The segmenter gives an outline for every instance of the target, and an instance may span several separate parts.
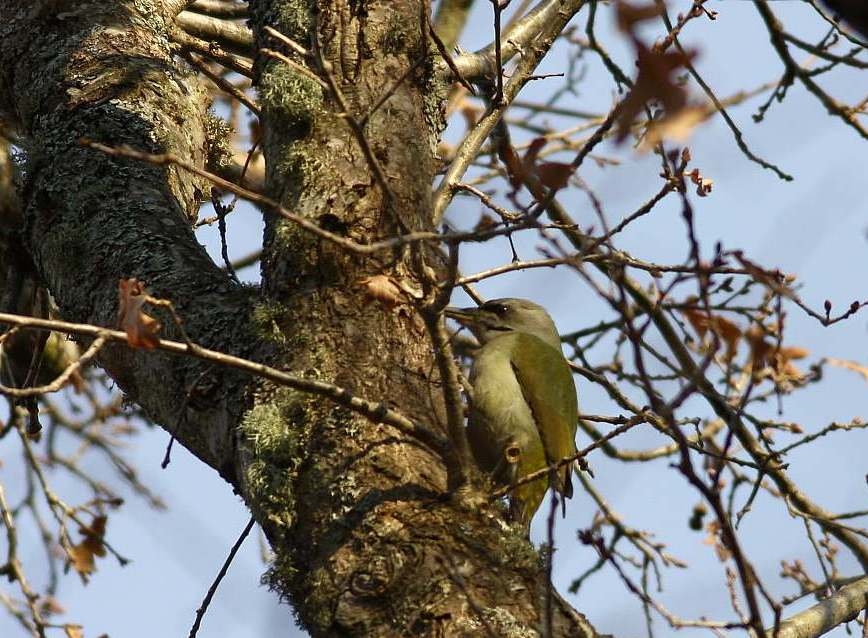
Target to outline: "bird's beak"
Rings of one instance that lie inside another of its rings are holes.
[[[480,311],[480,309],[476,307],[465,308],[447,307],[444,311],[445,316],[455,320],[463,325],[467,326],[471,325],[477,321]]]

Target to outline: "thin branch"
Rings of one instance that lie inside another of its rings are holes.
[[[195,0],[188,8],[189,11],[193,11],[217,18],[223,18],[238,19],[248,17],[249,11],[246,3],[238,4],[230,1],[216,0]]]
[[[716,110],[720,114],[731,131],[738,147],[746,157],[764,168],[772,171],[781,179],[785,181],[792,181],[793,177],[775,165],[761,158],[751,151],[744,139],[743,134],[720,101],[711,87],[698,72],[678,39],[676,30],[673,26],[666,11],[665,4],[661,2],[660,5],[663,10],[661,16],[678,51],[683,54],[684,66],[700,86],[712,102]],[[701,5],[706,0],[694,0],[694,7]]]
[[[253,61],[245,56],[234,55],[218,45],[192,36],[178,26],[170,29],[169,36],[171,40],[185,50],[193,51],[224,66],[248,78],[253,78]]]
[[[22,594],[25,598],[36,633],[40,638],[45,638],[45,632],[46,624],[37,605],[38,596],[29,585],[17,554],[18,540],[17,530],[9,507],[5,497],[5,492],[2,485],[0,485],[0,519],[6,529],[7,547],[7,562],[0,569],[7,576],[10,581],[17,581]]]
[[[327,231],[306,217],[293,213],[275,201],[261,194],[244,188],[213,173],[207,171],[171,153],[159,154],[146,153],[127,146],[111,147],[82,137],[78,142],[116,157],[124,157],[141,160],[157,165],[176,165],[204,178],[221,188],[247,200],[266,210],[270,210],[306,230],[347,250],[360,254],[373,254],[420,242],[427,242],[453,244],[466,241],[479,242],[494,237],[510,234],[520,230],[538,227],[533,221],[508,228],[458,233],[441,233],[429,231],[420,231],[404,233],[370,244],[360,244],[343,236]]]
[[[255,519],[251,516],[245,527],[231,548],[230,552],[214,580],[208,590],[200,606],[197,610],[194,622],[189,634],[189,638],[195,638],[197,634],[202,620],[213,597],[220,583],[228,571],[228,569],[235,556],[254,525]]]
[[[183,11],[176,17],[176,22],[182,29],[191,35],[205,39],[211,42],[222,44],[245,55],[252,55],[254,43],[252,31],[242,24],[234,22],[187,11]]]
[[[180,355],[185,355],[244,371],[276,383],[324,397],[375,422],[389,425],[430,445],[436,451],[442,451],[446,444],[442,436],[390,408],[385,403],[371,401],[354,396],[350,391],[339,386],[315,380],[295,376],[268,366],[228,354],[208,349],[193,343],[184,343],[160,338],[156,349]],[[40,319],[20,315],[0,313],[0,322],[35,329],[49,330],[98,338],[117,343],[127,343],[127,336],[125,332],[91,325]]]
[[[86,365],[95,357],[106,342],[105,338],[98,337],[78,359],[66,367],[51,383],[39,386],[35,386],[19,388],[6,387],[0,384],[0,394],[18,398],[29,397],[33,397],[44,394],[58,391],[70,382],[72,376],[78,372],[82,367]]]
[[[541,0],[534,9],[513,24],[501,38],[501,63],[505,64],[519,53],[526,54],[526,49],[549,37],[552,23],[560,20],[564,13],[571,16],[576,13],[584,2],[576,2],[572,0]],[[486,47],[474,53],[465,54],[454,58],[455,64],[463,77],[471,81],[494,81],[496,71],[495,44],[491,43]]]
[[[829,631],[839,625],[850,620],[862,610],[868,609],[868,577],[863,577],[850,584],[846,585],[826,599],[804,611],[800,612],[781,622],[777,630],[772,634],[772,629],[766,630],[776,638],[811,638],[819,636]]]
[[[512,76],[503,89],[503,100],[501,104],[490,104],[485,113],[464,139],[456,151],[455,158],[435,191],[433,198],[433,220],[436,225],[440,222],[454,193],[455,184],[459,182],[472,161],[476,158],[486,139],[500,120],[508,106],[530,79],[534,71],[568,22],[585,5],[585,0],[568,0],[562,3],[558,2],[541,3],[541,5],[556,5],[532,45],[527,47]],[[547,13],[541,9],[537,15]]]
[[[260,115],[260,107],[245,93],[236,87],[230,82],[220,75],[214,72],[190,51],[185,51],[181,56],[199,72],[203,74],[217,86],[221,90],[245,106],[253,113],[258,116]]]
[[[772,11],[765,0],[754,0],[755,5],[769,33],[771,42],[784,65],[787,74],[782,84],[786,84],[796,78],[803,84],[808,91],[815,95],[826,108],[829,113],[838,117],[855,130],[864,138],[868,139],[868,129],[859,122],[854,111],[846,105],[839,102],[833,98],[813,80],[810,74],[799,66],[793,59],[789,52],[784,35],[785,33],[783,26]]]

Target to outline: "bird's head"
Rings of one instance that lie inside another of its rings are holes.
[[[555,324],[544,308],[537,304],[527,300],[515,298],[503,298],[489,301],[478,307],[464,308],[447,308],[445,314],[468,328],[483,345],[500,335],[518,332],[534,335],[560,351],[560,338]]]

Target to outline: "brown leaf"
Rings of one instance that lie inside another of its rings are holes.
[[[85,536],[81,542],[67,549],[68,568],[70,566],[77,571],[86,585],[91,574],[96,570],[95,563],[95,558],[105,556],[106,550],[102,540],[105,534],[107,516],[95,516],[92,521],[90,526],[79,528],[79,533]]]
[[[67,551],[68,565],[75,569],[81,577],[83,582],[87,583],[90,575],[95,571],[95,561],[93,552],[83,543],[70,547]]]
[[[545,162],[536,166],[535,171],[541,183],[551,190],[559,190],[566,187],[573,172],[573,168],[570,164],[555,162]]]
[[[507,146],[501,154],[501,159],[507,167],[510,183],[514,189],[518,189],[526,177],[530,175],[535,175],[541,184],[552,190],[558,190],[566,186],[573,171],[572,165],[555,162],[545,162],[537,164],[540,152],[549,141],[544,137],[538,137],[531,141],[523,157],[519,160],[516,152],[511,146]]]
[[[736,324],[721,316],[715,316],[713,322],[713,329],[720,337],[726,345],[725,360],[731,361],[736,353],[738,343],[742,335],[740,328]]]
[[[687,141],[696,126],[706,119],[706,110],[698,106],[687,106],[673,112],[666,112],[661,118],[653,120],[648,125],[640,147],[644,150],[648,150],[662,141],[670,141],[678,143],[683,143]]]
[[[810,353],[807,349],[793,346],[780,346],[766,341],[767,333],[757,326],[752,326],[745,335],[751,351],[750,360],[753,376],[758,376],[767,368],[771,370],[771,376],[775,383],[780,384],[803,380],[805,374],[791,361],[806,358]]]
[[[670,79],[670,75],[676,70],[683,67],[695,57],[695,52],[658,52],[650,50],[638,40],[634,40],[637,51],[637,64],[639,71],[633,87],[623,101],[618,115],[617,140],[622,142],[626,137],[633,122],[649,100],[657,100],[663,105],[665,112],[664,120],[675,121],[680,116],[687,122],[696,117],[694,113],[680,114],[686,107],[687,99],[686,90]]]
[[[690,179],[697,187],[697,196],[704,197],[711,193],[713,185],[713,180],[703,177],[698,169],[694,168],[689,174]]]
[[[723,316],[711,314],[695,309],[686,309],[681,311],[699,337],[704,340],[706,334],[710,331],[717,336],[727,348],[723,358],[727,361],[731,361],[736,354],[738,343],[742,336],[740,328],[734,323]]]
[[[708,329],[709,317],[707,313],[694,309],[684,309],[681,312],[692,326],[694,330],[701,339],[705,337]]]
[[[794,359],[802,359],[807,357],[811,352],[805,348],[789,346],[790,347],[781,347],[778,351],[778,355],[787,360],[788,361]]]
[[[765,333],[758,326],[752,325],[746,332],[745,337],[750,347],[750,357],[752,373],[755,377],[769,364],[771,359],[770,354],[774,348],[765,340]]]
[[[625,2],[619,2],[617,6],[617,20],[618,28],[624,32],[631,32],[634,25],[638,22],[647,20],[659,17],[661,13],[660,7],[656,4],[636,5],[632,5]]]
[[[526,174],[523,162],[513,147],[509,144],[500,144],[499,157],[504,164],[506,169],[509,182],[513,189],[517,191],[521,186],[524,181]]]
[[[160,322],[146,313],[142,309],[147,300],[147,296],[143,284],[133,277],[128,279],[120,279],[118,287],[119,293],[118,327],[126,332],[128,344],[134,348],[153,349],[160,343],[157,334],[161,327]]]
[[[774,351],[772,360],[773,368],[776,373],[775,380],[778,383],[802,380],[805,375],[799,368],[792,363],[792,360],[805,358],[809,354],[808,350],[798,347],[787,347],[781,346]]]
[[[535,164],[540,152],[549,141],[544,137],[538,137],[532,140],[527,149],[523,158],[524,168],[528,171],[532,169]]]
[[[385,275],[374,275],[374,276],[362,278],[356,283],[363,287],[365,296],[370,300],[376,300],[391,308],[392,308],[404,302],[403,293],[401,287],[392,277]]]

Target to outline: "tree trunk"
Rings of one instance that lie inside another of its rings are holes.
[[[27,151],[23,239],[37,270],[67,319],[109,326],[116,322],[118,279],[134,276],[146,283],[152,295],[172,300],[192,341],[346,388],[354,394],[392,406],[413,419],[445,432],[444,405],[425,322],[410,303],[392,309],[370,299],[363,278],[383,274],[424,288],[423,278],[444,268],[439,253],[420,244],[367,255],[351,253],[266,210],[262,289],[259,296],[233,283],[203,252],[189,226],[209,185],[177,167],[114,158],[79,143],[82,138],[205,162],[209,123],[203,90],[172,59],[167,33],[184,1],[52,2],[19,1],[0,4],[0,110],[14,114]],[[449,494],[443,455],[392,426],[377,424],[324,399],[185,358],[117,347],[103,351],[100,362],[128,396],[238,490],[269,538],[276,557],[267,581],[291,602],[305,627],[316,636],[496,635],[529,636],[542,631],[551,609],[552,636],[594,636],[586,620],[550,593],[541,559],[520,532],[504,526],[498,505],[467,508]],[[362,244],[409,231],[432,230],[430,197],[445,86],[438,85],[419,21],[423,7],[418,0],[274,1],[251,2],[252,22],[260,47],[281,48],[262,28],[270,25],[323,57],[340,94],[280,62],[261,57],[257,64],[268,192],[297,214]],[[369,114],[361,143],[342,113],[345,108],[357,121]],[[163,316],[165,336],[178,337],[170,317]],[[387,90],[392,96],[370,113]]]

